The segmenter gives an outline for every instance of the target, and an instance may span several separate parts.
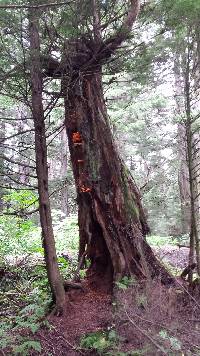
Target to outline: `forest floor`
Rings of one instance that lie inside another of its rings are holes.
[[[108,329],[112,324],[112,306],[111,295],[104,292],[100,292],[90,288],[85,281],[83,284],[83,290],[74,290],[67,293],[66,304],[62,317],[51,315],[48,318],[49,322],[54,326],[51,332],[47,334],[45,330],[41,330],[37,337],[39,336],[44,351],[44,355],[62,355],[73,356],[82,354],[87,355],[96,355],[97,353],[93,350],[90,351],[79,348],[81,337],[91,333],[97,333]]]
[[[187,292],[186,287],[180,282],[174,287],[164,287],[158,281],[141,285],[132,280],[124,280],[115,288],[113,295],[91,288],[86,279],[83,283],[83,290],[73,290],[67,293],[66,304],[64,315],[59,318],[51,314],[48,319],[52,327],[51,332],[41,329],[37,336],[41,343],[44,355],[70,356],[83,355],[92,355],[135,356],[144,355],[151,356],[158,355],[185,356],[200,355],[200,306],[195,298]],[[155,250],[162,260],[171,264],[172,268],[182,270],[187,264],[188,249],[174,246],[166,246]]]
[[[18,311],[18,316],[14,322],[14,327],[8,337],[4,336],[3,342],[7,342],[7,346],[0,350],[0,355],[4,356],[19,355],[70,356],[86,355],[135,356],[145,355],[150,356],[158,355],[181,356],[200,356],[200,307],[199,303],[200,297],[199,287],[196,291],[188,291],[186,282],[182,282],[178,277],[183,269],[187,266],[188,248],[179,248],[174,245],[165,245],[159,248],[154,246],[155,252],[163,262],[165,262],[176,277],[176,285],[164,286],[158,281],[138,283],[134,280],[126,277],[116,284],[112,294],[96,287],[86,277],[82,282],[82,289],[72,289],[66,293],[66,303],[63,314],[60,318],[51,313],[42,317],[43,323],[38,324],[38,319],[34,319],[34,310],[40,315],[41,305],[27,303],[23,313]],[[9,349],[9,342],[17,343],[16,339],[11,341],[21,327],[22,334],[17,335],[19,347],[18,351],[13,348]],[[21,295],[19,301],[15,300],[14,304],[19,303],[27,297],[23,289],[19,291],[19,282],[16,287]],[[6,297],[10,298],[14,292],[13,280],[14,274],[10,275],[13,290],[7,292]],[[12,320],[13,310],[7,315],[8,320]],[[30,328],[34,331],[36,325],[40,325],[39,329],[31,333]],[[27,270],[27,275],[30,280],[30,270]],[[0,345],[1,343],[1,324],[0,326]],[[34,270],[33,281],[37,272]]]

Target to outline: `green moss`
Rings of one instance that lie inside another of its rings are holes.
[[[125,204],[128,215],[128,216],[138,220],[140,215],[138,206],[137,205],[135,201],[136,201],[136,198],[133,192],[130,191],[128,180],[129,175],[129,171],[127,167],[123,166],[122,173],[122,183],[123,187],[124,199]]]
[[[133,201],[133,198],[131,202],[131,199],[130,199],[127,204],[128,210],[130,214],[131,214],[138,219],[139,219],[139,210],[138,208]]]
[[[90,162],[91,174],[91,179],[94,181],[98,180],[99,175],[98,168],[98,164],[96,158],[97,157],[93,158]]]
[[[99,169],[98,160],[96,156],[96,151],[92,149],[90,148],[92,147],[88,147],[88,159],[90,175],[90,178],[94,181],[98,180],[99,176]]]

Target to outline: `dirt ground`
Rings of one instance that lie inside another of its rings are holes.
[[[91,332],[95,332],[101,330],[106,330],[112,323],[112,299],[111,294],[104,293],[91,289],[86,282],[83,285],[83,290],[74,290],[68,293],[66,299],[66,305],[63,317],[58,317],[52,315],[48,317],[49,322],[53,325],[52,331],[47,335],[46,331],[41,330],[37,337],[39,337],[44,351],[42,355],[70,356],[74,356],[82,354],[87,355],[96,355],[95,351],[87,351],[75,350],[79,344],[81,336]]]
[[[200,305],[198,304],[199,296],[193,296],[187,292],[187,285],[183,285],[178,282],[176,286],[163,287],[159,282],[145,283],[143,285],[135,283],[128,289],[114,289],[114,295],[91,288],[86,279],[83,283],[83,290],[71,290],[67,294],[65,311],[63,317],[58,317],[51,315],[47,317],[52,326],[51,330],[40,330],[36,338],[40,340],[43,350],[42,355],[53,356],[100,355],[94,350],[86,350],[78,348],[82,336],[88,333],[115,328],[117,335],[119,335],[118,343],[118,347],[115,352],[110,354],[114,356],[120,355],[119,351],[124,353],[124,355],[143,355],[152,356],[156,355],[187,356],[200,355]],[[169,263],[174,267],[181,270],[187,265],[188,249],[170,246],[166,246],[160,250],[156,249],[156,254],[164,261]]]

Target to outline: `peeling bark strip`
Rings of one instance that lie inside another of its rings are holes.
[[[56,253],[51,214],[48,187],[48,177],[47,154],[47,150],[45,134],[45,122],[42,98],[42,73],[40,59],[40,43],[38,27],[38,14],[35,10],[29,12],[29,22],[30,44],[31,70],[32,110],[35,132],[36,169],[38,181],[39,205],[40,221],[42,229],[42,237],[46,263],[48,278],[51,289],[58,313],[62,313],[65,297],[65,292],[58,267]]]

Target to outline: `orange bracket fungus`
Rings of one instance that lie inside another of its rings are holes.
[[[84,186],[86,185],[81,185],[83,186],[80,186],[80,191],[84,193],[87,192],[91,192],[91,188]]]
[[[74,145],[78,145],[82,144],[82,138],[80,132],[74,132],[72,135],[72,140],[74,144]]]
[[[79,178],[79,188],[80,192],[84,193],[89,192],[91,192],[92,189],[88,186],[90,184],[87,184],[87,178],[85,174],[86,173],[82,173]]]

